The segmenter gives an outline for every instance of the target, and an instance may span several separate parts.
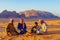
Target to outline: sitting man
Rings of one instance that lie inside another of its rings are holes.
[[[40,33],[43,34],[47,33],[47,26],[46,22],[43,21],[45,20],[41,20],[41,26]]]
[[[20,22],[18,23],[18,27],[17,27],[20,31],[19,35],[20,34],[25,34],[27,32],[26,28],[26,24],[25,24],[23,19],[21,18],[20,17]]]
[[[7,33],[7,35],[11,34],[11,37],[13,35],[17,35],[18,33],[15,28],[14,25],[14,20],[12,19],[10,19],[10,21],[6,29]]]
[[[36,32],[38,28],[39,27],[37,22],[34,23],[36,24],[32,27],[31,32],[32,33],[36,33]]]

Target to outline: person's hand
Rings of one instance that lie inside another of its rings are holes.
[[[35,30],[36,30],[36,28],[32,29]]]
[[[23,31],[23,29],[20,30]]]

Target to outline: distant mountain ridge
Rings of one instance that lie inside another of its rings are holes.
[[[15,12],[17,11],[11,11],[13,12],[5,10],[1,13],[0,14],[0,18],[19,18],[20,15],[17,13]]]
[[[37,19],[35,18],[40,19],[52,19],[59,18],[59,17],[49,12],[36,10],[28,10],[18,13],[21,14],[19,15],[24,14],[26,18],[31,19]]]
[[[51,19],[60,18],[60,17],[57,16],[49,12],[44,11],[32,10],[28,10],[21,12],[17,13],[16,11],[10,11],[4,10],[4,11],[0,13],[0,18],[19,18],[32,19]]]

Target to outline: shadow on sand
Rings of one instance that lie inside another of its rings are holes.
[[[60,30],[56,31],[49,31],[48,30],[47,35],[52,34],[60,34]]]

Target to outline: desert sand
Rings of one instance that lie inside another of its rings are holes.
[[[25,34],[21,35],[7,36],[6,32],[6,28],[8,24],[8,22],[4,21],[6,22],[0,21],[0,40],[60,40],[60,20],[45,20],[45,21],[48,25],[48,32],[46,34],[42,35],[31,34],[30,31],[32,27],[33,26],[35,21],[40,22],[37,20],[27,20],[29,21],[25,21],[25,22],[27,26],[27,31],[29,31]],[[19,22],[15,22],[14,24],[16,29],[17,26],[17,23]]]

